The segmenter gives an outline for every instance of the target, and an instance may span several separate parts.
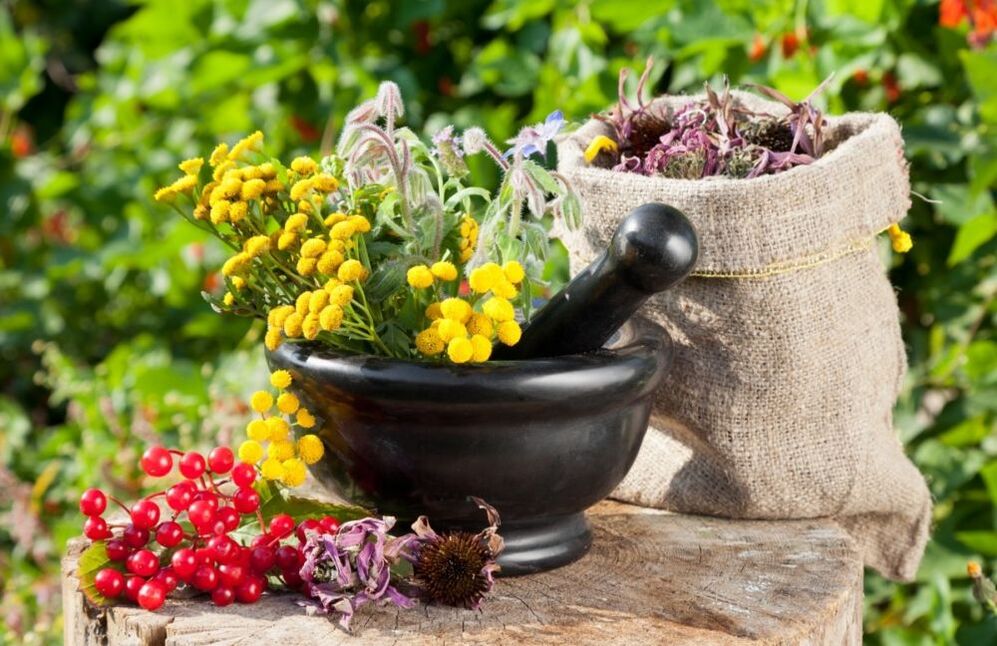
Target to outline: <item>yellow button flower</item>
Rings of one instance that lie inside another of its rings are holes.
[[[328,250],[318,260],[316,267],[319,272],[325,275],[331,275],[336,273],[339,267],[344,261],[344,256],[340,251],[334,250]]]
[[[472,314],[472,310],[470,304],[459,298],[448,298],[441,302],[440,307],[443,317],[463,323],[466,323],[470,318]]]
[[[198,175],[204,163],[204,159],[200,157],[189,159],[182,161],[179,165],[179,169],[187,175],[195,176]]]
[[[313,187],[313,182],[309,179],[302,179],[293,184],[289,193],[291,200],[296,202],[302,199]]]
[[[298,239],[297,233],[290,231],[286,231],[279,236],[277,246],[279,250],[283,251],[288,249],[296,243]]]
[[[336,224],[344,221],[348,218],[346,215],[340,212],[335,212],[330,214],[325,218],[324,223],[327,227],[332,227]]]
[[[269,392],[261,390],[253,393],[251,397],[250,403],[253,410],[259,413],[264,413],[268,411],[272,408],[274,402],[273,397]]]
[[[318,335],[321,330],[320,319],[319,315],[315,313],[309,313],[302,322],[302,334],[306,340],[314,340]]]
[[[346,240],[353,236],[356,231],[355,225],[349,221],[342,221],[344,222],[339,222],[332,226],[329,234],[331,238],[341,240]]]
[[[468,362],[472,358],[474,351],[473,345],[469,339],[465,337],[452,338],[447,347],[448,356],[452,362],[459,364]]]
[[[264,339],[266,349],[272,352],[276,350],[281,344],[283,339],[280,328],[271,328],[266,333]]]
[[[313,187],[318,191],[325,193],[329,193],[336,190],[339,185],[338,180],[334,177],[328,174],[323,173],[315,176],[313,179]]]
[[[231,204],[228,210],[228,218],[231,223],[238,223],[243,221],[248,214],[248,204],[243,201],[236,201]]]
[[[266,187],[266,181],[259,179],[251,179],[242,184],[240,194],[241,199],[246,201],[258,199],[263,195]]]
[[[486,315],[478,313],[473,313],[466,325],[467,330],[469,334],[482,336],[490,339],[494,331],[491,319]]]
[[[306,434],[299,439],[297,444],[298,454],[305,464],[311,465],[319,461],[324,456],[324,446],[321,440],[315,434]]]
[[[273,442],[284,441],[288,439],[291,429],[286,420],[279,416],[270,416],[265,421],[267,429],[267,435],[266,439]]]
[[[504,275],[501,268],[495,263],[489,262],[475,269],[471,274],[469,278],[469,286],[475,293],[482,294],[492,289],[499,280],[504,279]]]
[[[212,167],[216,167],[226,160],[228,152],[228,145],[223,142],[218,144],[212,152],[209,158],[209,163]]]
[[[268,180],[276,178],[277,171],[276,167],[270,162],[264,162],[257,167],[261,179]]]
[[[512,346],[519,342],[522,333],[519,324],[513,320],[509,320],[501,323],[498,328],[498,337],[501,342],[508,346]]]
[[[351,259],[346,261],[339,267],[337,275],[340,280],[344,282],[351,282],[361,280],[365,274],[365,270],[363,266],[358,260]]]
[[[271,242],[269,237],[265,235],[257,235],[249,238],[244,245],[244,249],[247,254],[252,257],[256,257],[268,251],[269,251]]]
[[[461,322],[446,318],[441,320],[436,329],[440,337],[444,342],[448,342],[455,338],[468,336],[465,326]]]
[[[165,203],[170,203],[174,202],[178,194],[176,190],[171,186],[166,186],[157,190],[154,195],[154,201]]]
[[[433,274],[428,266],[421,264],[412,267],[407,271],[406,278],[409,285],[418,289],[429,288],[433,283]]]
[[[295,213],[288,217],[285,223],[284,230],[290,232],[299,232],[304,230],[308,221],[308,216],[302,213]]]
[[[310,238],[303,243],[301,247],[301,255],[306,258],[317,258],[326,250],[327,244],[325,241],[320,238]]]
[[[508,261],[501,266],[506,279],[514,284],[519,284],[525,277],[525,272],[521,264],[516,261]]]
[[[282,480],[284,474],[284,470],[281,461],[273,458],[269,458],[261,464],[261,475],[268,480]]]
[[[342,307],[346,306],[353,300],[354,292],[354,288],[349,285],[339,285],[330,292],[330,301]]]
[[[343,311],[341,307],[335,304],[329,304],[320,312],[319,319],[319,323],[322,329],[326,331],[335,331],[341,326],[343,318]]]
[[[265,420],[255,419],[248,424],[246,429],[247,435],[251,440],[258,442],[266,441],[269,437],[269,429]]]
[[[458,276],[458,272],[456,267],[453,263],[446,261],[441,261],[434,263],[431,267],[431,271],[433,275],[442,280],[447,282],[455,280]]]
[[[302,330],[303,317],[298,312],[290,313],[285,320],[283,326],[284,335],[289,338],[297,338],[301,336]]]
[[[361,215],[353,215],[348,218],[348,221],[353,225],[356,232],[365,233],[369,232],[371,229],[371,225],[368,219]]]
[[[443,315],[440,302],[434,302],[427,306],[424,313],[426,317],[431,320],[437,320],[443,318]]]
[[[430,328],[420,332],[416,335],[415,342],[417,350],[425,356],[435,356],[443,351],[445,344],[436,329]]]
[[[291,414],[298,410],[300,403],[298,399],[293,393],[285,392],[280,395],[277,399],[277,406],[280,411],[285,414]]]
[[[286,440],[279,441],[272,441],[269,445],[267,451],[268,458],[274,459],[282,461],[294,457],[295,453],[295,447],[293,442]]]
[[[300,408],[296,414],[296,422],[300,427],[308,429],[313,428],[316,424],[316,420],[306,408]]]
[[[330,301],[330,293],[324,290],[316,290],[312,292],[311,291],[308,303],[308,312],[318,314]]]
[[[300,156],[291,161],[291,170],[302,175],[309,175],[315,172],[318,166],[314,159],[306,156]]]
[[[513,306],[507,299],[496,296],[487,300],[484,304],[482,308],[485,314],[495,321],[501,322],[504,321],[510,321],[514,319],[515,313]]]
[[[297,487],[301,485],[305,482],[307,475],[307,471],[304,463],[300,459],[293,458],[283,461],[282,465],[283,473],[281,480],[285,486],[292,487]]]
[[[240,445],[238,451],[238,456],[240,461],[251,464],[256,464],[263,456],[264,451],[260,443],[254,440],[247,440]]]
[[[503,276],[500,280],[496,281],[492,288],[492,292],[497,296],[508,299],[514,299],[518,294],[518,292],[514,285]]]
[[[273,372],[270,376],[270,382],[272,386],[281,389],[285,389],[291,385],[292,381],[292,377],[289,371],[281,369]]]
[[[486,362],[490,357],[492,349],[492,344],[486,337],[479,335],[473,335],[470,339],[473,351],[471,361],[478,363]]]

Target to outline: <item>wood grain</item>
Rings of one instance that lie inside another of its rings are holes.
[[[583,560],[555,571],[527,577],[501,579],[481,612],[425,605],[406,611],[389,607],[363,608],[354,619],[354,636],[348,635],[327,617],[308,616],[295,595],[267,595],[257,605],[216,608],[206,599],[170,601],[156,614],[125,606],[99,610],[86,606],[73,573],[83,541],[75,542],[63,562],[66,644],[155,645],[188,646],[212,644],[297,646],[307,644],[513,644],[830,644],[861,644],[862,564],[846,534],[832,522],[820,520],[783,522],[739,521],[667,514],[606,501],[590,511],[596,535],[592,550]]]

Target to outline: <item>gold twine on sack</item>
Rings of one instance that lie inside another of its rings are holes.
[[[853,254],[871,249],[875,238],[871,237],[854,241],[844,246],[787,261],[779,261],[760,268],[743,270],[725,271],[700,270],[691,272],[691,277],[708,278],[726,278],[763,279],[792,272],[814,268]],[[910,235],[902,230],[897,224],[892,224],[879,233],[889,233],[893,250],[898,253],[906,253],[913,245]]]

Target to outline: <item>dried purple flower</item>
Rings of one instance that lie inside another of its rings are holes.
[[[432,529],[425,517],[420,517],[412,527],[418,539],[415,549],[414,569],[415,581],[428,599],[448,605],[479,609],[484,597],[494,586],[494,574],[500,569],[495,560],[505,545],[497,530],[501,520],[495,509],[480,499],[474,498],[475,503],[486,512],[490,526],[476,535],[466,532],[454,532],[438,534]]]
[[[388,534],[395,521],[391,516],[382,519],[368,518],[343,524],[335,534],[309,533],[304,548],[305,559],[300,574],[305,583],[306,594],[314,600],[312,606],[325,613],[338,613],[340,626],[348,630],[352,618],[357,609],[370,602],[389,602],[403,608],[413,607],[417,599],[404,593],[392,580],[392,567],[403,560],[412,560],[411,551],[418,542],[417,535],[411,534],[396,538]]]

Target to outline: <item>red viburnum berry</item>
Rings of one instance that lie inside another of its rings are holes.
[[[211,596],[213,603],[217,606],[221,607],[231,605],[235,600],[235,593],[231,588],[225,587],[217,587],[212,591]]]
[[[204,458],[200,453],[191,451],[184,454],[179,461],[179,469],[181,474],[188,479],[197,479],[206,471],[206,462]]]
[[[215,513],[215,508],[206,500],[200,499],[191,503],[187,512],[192,523],[196,526],[206,526],[214,521]]]
[[[210,548],[202,547],[194,550],[196,557],[197,557],[199,566],[204,565],[215,566],[214,553]]]
[[[263,574],[270,570],[275,564],[276,560],[275,549],[265,546],[257,546],[252,549],[250,553],[250,568],[255,572]]]
[[[243,581],[244,577],[248,574],[246,570],[239,565],[223,563],[217,567],[219,579],[219,585],[223,587],[235,588]]]
[[[180,544],[184,537],[183,529],[180,524],[174,521],[168,521],[160,524],[157,529],[156,534],[156,541],[161,545],[168,548],[174,547]]]
[[[238,544],[232,539],[225,535],[214,536],[208,541],[207,545],[208,549],[212,552],[214,560],[219,563],[234,563],[240,557],[240,550]]]
[[[289,545],[285,545],[280,547],[276,550],[275,559],[277,566],[283,570],[290,570],[299,568],[301,564],[299,561],[299,551],[295,548]]]
[[[239,586],[235,588],[235,594],[237,602],[246,604],[255,603],[262,596],[265,586],[265,581],[259,577],[250,575],[245,578]]]
[[[299,523],[295,532],[299,542],[303,544],[306,540],[307,536],[307,532],[314,532],[321,533],[322,529],[320,521],[315,519],[306,519]]]
[[[159,609],[165,601],[166,595],[166,589],[161,583],[154,581],[147,581],[139,590],[137,597],[137,602],[143,609],[151,611]]]
[[[107,506],[107,497],[100,489],[94,488],[89,488],[80,496],[79,507],[81,512],[88,516],[99,516],[103,513]]]
[[[180,580],[173,567],[172,566],[163,568],[154,576],[152,580],[162,584],[166,590],[167,595],[174,590],[175,590],[178,585]]]
[[[101,540],[111,536],[110,530],[105,520],[98,516],[89,516],[85,522],[83,528],[83,532],[86,537],[91,540]]]
[[[199,564],[198,558],[194,550],[190,548],[182,548],[173,554],[171,558],[171,562],[173,570],[180,579],[186,582],[188,582],[198,568]]]
[[[260,496],[256,491],[250,488],[242,488],[235,493],[232,499],[232,504],[236,510],[243,514],[255,513],[259,509],[260,501]]]
[[[220,446],[215,448],[209,453],[208,460],[209,467],[214,474],[224,474],[229,472],[233,467],[235,458],[231,448]]]
[[[139,548],[144,547],[149,541],[150,535],[149,530],[137,527],[133,524],[128,524],[122,533],[122,538],[126,545],[133,548]]]
[[[218,575],[216,569],[208,565],[201,565],[195,572],[190,582],[193,587],[199,590],[206,592],[214,590],[218,584]]]
[[[269,527],[269,533],[280,539],[287,537],[294,531],[295,525],[294,520],[287,514],[278,514],[271,519]]]
[[[240,463],[233,468],[231,477],[234,484],[240,488],[246,488],[252,486],[256,478],[256,470],[253,465],[246,463]]]
[[[338,519],[332,516],[324,516],[320,521],[321,526],[323,531],[327,533],[335,533],[339,531],[340,523]]]
[[[147,581],[143,577],[137,576],[128,576],[125,582],[124,593],[125,597],[134,602],[137,601],[139,591]]]
[[[151,529],[159,522],[160,512],[158,505],[151,500],[144,499],[135,503],[130,510],[130,516],[132,524],[141,529]]]
[[[125,576],[120,572],[112,568],[104,568],[97,572],[94,581],[95,587],[99,593],[105,597],[112,598],[118,597],[124,589],[125,585]]]
[[[141,459],[140,464],[143,471],[150,476],[155,477],[161,477],[166,475],[171,470],[173,462],[172,457],[167,449],[159,445],[155,445],[148,448],[144,453]]]
[[[126,561],[126,568],[132,573],[144,577],[149,577],[155,574],[159,568],[159,561],[157,556],[151,551],[147,549],[141,549],[130,555]]]
[[[216,513],[216,519],[224,524],[224,532],[229,532],[233,531],[239,527],[240,519],[240,513],[233,507],[229,506],[225,506],[218,509]]]
[[[166,501],[169,506],[176,511],[182,511],[187,509],[193,500],[196,492],[196,486],[189,481],[183,481],[171,487],[166,492]]]
[[[303,581],[298,570],[290,569],[292,570],[282,570],[281,576],[288,587],[292,589],[297,589],[302,585]]]
[[[106,547],[108,558],[112,561],[124,561],[133,550],[123,541],[119,539],[113,539],[106,542]]]

